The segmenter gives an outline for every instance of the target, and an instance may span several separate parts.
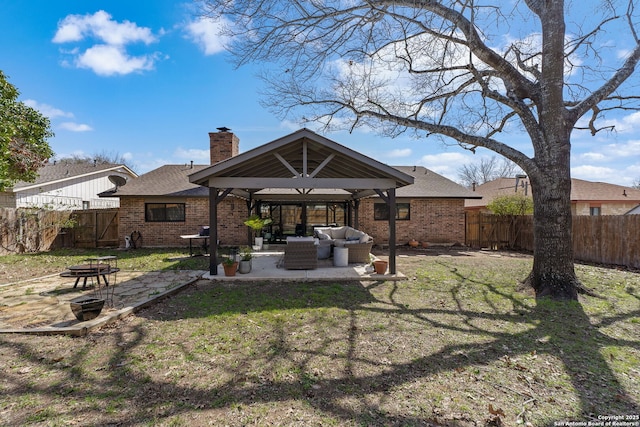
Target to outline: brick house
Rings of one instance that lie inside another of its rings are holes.
[[[640,204],[640,190],[613,184],[600,182],[594,182],[572,178],[571,183],[571,209],[573,215],[624,215]],[[516,178],[499,178],[475,187],[475,191],[482,199],[468,199],[465,203],[466,210],[488,212],[487,205],[497,197],[508,195],[519,194],[531,197],[531,186],[527,177],[520,177]]]
[[[221,200],[216,206],[218,224],[217,237],[222,245],[245,245],[251,243],[250,230],[242,223],[252,211],[271,217],[273,222],[266,231],[266,238],[273,243],[283,242],[287,235],[312,234],[314,226],[333,224],[355,226],[373,237],[376,244],[388,244],[390,234],[387,208],[380,194],[366,187],[376,179],[385,179],[389,187],[398,185],[394,195],[397,208],[395,235],[396,244],[405,244],[411,239],[436,243],[464,243],[465,224],[464,207],[465,199],[481,196],[423,167],[407,166],[387,166],[327,139],[305,128],[240,155],[238,138],[224,127],[219,132],[209,133],[210,145],[210,165],[166,165],[142,175],[118,190],[115,195],[120,197],[120,235],[126,236],[135,231],[141,233],[143,246],[184,246],[186,242],[178,236],[197,233],[203,226],[209,226],[210,191],[207,187],[210,175],[222,170],[235,180],[236,187],[225,194],[216,188],[215,192]],[[241,174],[250,171],[255,182],[275,183],[279,180],[290,180],[295,172],[304,168],[297,156],[302,146],[309,147],[307,176],[329,183],[333,188],[269,188],[250,190],[240,184],[251,182]],[[345,182],[357,183],[361,188],[342,189]]]

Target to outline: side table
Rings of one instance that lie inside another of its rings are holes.
[[[348,248],[346,247],[334,247],[334,253],[333,257],[334,266],[337,267],[344,267],[348,266]]]

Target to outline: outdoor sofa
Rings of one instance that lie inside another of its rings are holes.
[[[345,247],[349,249],[348,253],[349,263],[368,263],[370,260],[370,254],[373,243],[373,238],[364,232],[349,226],[341,226],[337,227],[314,227],[314,237],[318,238],[320,246],[328,244],[335,247]]]

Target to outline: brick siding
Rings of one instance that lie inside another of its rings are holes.
[[[411,199],[410,204],[410,221],[396,221],[396,244],[404,244],[412,239],[434,243],[465,243],[465,224],[464,199]],[[373,237],[376,244],[388,244],[389,229],[387,221],[374,220],[373,205],[381,200],[373,198],[364,200],[360,203],[359,212],[359,228]]]
[[[209,226],[209,198],[189,198],[171,201],[177,203],[185,203],[185,222],[145,222],[145,199],[141,197],[122,197],[119,213],[119,235],[123,237],[120,247],[124,247],[124,236],[129,236],[132,232],[137,231],[142,235],[141,246],[146,247],[185,247],[189,242],[183,239],[179,235],[197,234],[202,226]],[[248,236],[248,227],[242,223],[247,216],[245,202],[232,197],[228,197],[218,205],[218,238],[222,245],[244,245],[249,243]]]
[[[186,222],[145,222],[145,198],[121,198],[119,229],[123,238],[121,246],[124,246],[124,236],[130,235],[134,230],[142,234],[142,247],[182,247],[188,244],[180,235],[196,234],[202,226],[209,225],[208,198],[189,198],[174,202],[185,203]],[[396,221],[396,243],[401,245],[406,243],[411,239],[433,243],[464,243],[465,237],[464,199],[414,199],[410,201],[411,211],[411,221]],[[248,228],[242,223],[247,216],[245,201],[229,196],[218,205],[218,236],[222,245],[249,245]],[[359,212],[359,228],[373,237],[376,244],[388,244],[388,221],[377,221],[373,219],[373,205],[379,199],[366,199],[361,202]]]

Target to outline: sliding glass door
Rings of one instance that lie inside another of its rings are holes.
[[[287,236],[306,236],[313,235],[313,227],[332,225],[337,226],[346,225],[348,217],[347,211],[348,207],[347,203],[341,202],[280,203],[274,202],[262,202],[260,205],[260,211],[262,216],[272,218],[272,223],[269,228],[267,236],[268,241],[276,243],[285,241]]]

